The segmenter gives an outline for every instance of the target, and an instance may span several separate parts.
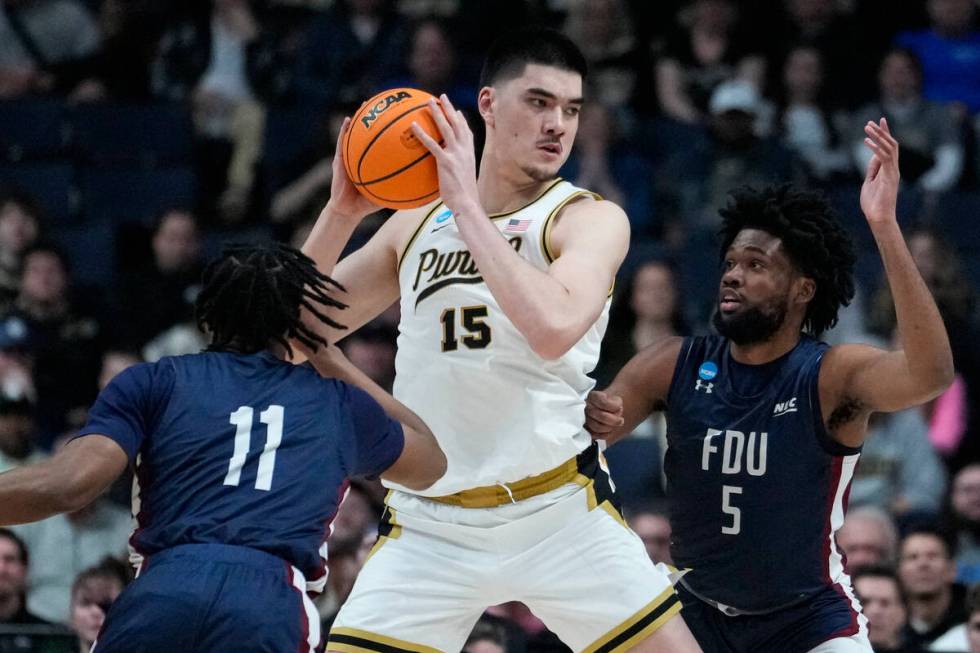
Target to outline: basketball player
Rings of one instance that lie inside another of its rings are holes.
[[[666,575],[653,567],[640,540],[623,525],[602,459],[584,428],[584,407],[607,318],[609,290],[629,244],[628,220],[620,208],[555,177],[571,150],[583,97],[584,59],[573,43],[556,31],[537,29],[505,36],[490,49],[483,71],[478,106],[487,131],[478,179],[472,133],[446,96],[430,108],[441,132],[443,146],[412,128],[437,160],[441,199],[420,209],[400,212],[386,222],[370,242],[337,265],[336,276],[351,294],[350,326],[356,329],[400,298],[401,318],[394,393],[429,423],[447,456],[448,472],[425,492],[391,482],[381,538],[335,622],[327,648],[346,653],[459,651],[484,608],[504,601],[522,601],[575,651],[657,651],[677,653],[700,650],[679,617],[679,601]],[[339,155],[335,158],[332,197],[305,246],[324,271],[331,271],[354,226],[374,208],[359,198],[343,174]]]
[[[329,292],[330,281],[302,253],[285,247],[233,248],[207,268],[197,306],[199,323],[212,335],[208,351],[136,366],[121,373],[101,392],[80,435],[48,461],[0,475],[0,524],[22,523],[81,508],[101,493],[129,465],[134,465],[138,486],[133,496],[137,527],[129,543],[140,562],[137,578],[112,606],[94,651],[101,653],[157,653],[311,651],[320,643],[319,617],[306,592],[324,586],[325,539],[350,475],[377,474],[421,491],[444,472],[445,459],[424,423],[360,373],[299,320],[301,307],[321,315],[324,306],[342,307]],[[313,368],[288,363],[291,337],[307,350],[315,367],[364,388],[321,377]]]
[[[685,619],[705,651],[759,653],[871,651],[865,624],[834,538],[843,521],[849,487],[872,412],[901,410],[936,397],[952,381],[952,357],[943,321],[906,247],[895,216],[899,183],[898,146],[884,119],[866,126],[866,144],[873,153],[861,193],[861,205],[879,249],[896,306],[902,350],[889,352],[861,345],[828,346],[813,337],[836,322],[839,307],[853,296],[852,266],[855,258],[848,238],[822,197],[787,187],[738,191],[723,212],[723,272],[714,324],[721,335],[673,339],[636,354],[605,392],[590,396],[589,428],[610,443],[628,433],[653,410],[666,407],[669,445],[665,464],[672,509],[673,557],[677,565],[691,570],[679,581]]]

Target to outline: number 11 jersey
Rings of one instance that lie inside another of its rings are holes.
[[[337,380],[321,378],[310,365],[295,366],[266,352],[247,355],[222,352],[163,358],[157,363],[136,365],[122,372],[101,392],[79,437],[97,433],[113,439],[125,450],[134,468],[133,512],[136,524],[129,542],[134,561],[177,545],[211,543],[250,547],[278,556],[304,573],[311,590],[320,590],[325,579],[326,537],[351,476],[380,474],[397,460],[405,443],[402,430],[366,392]]]

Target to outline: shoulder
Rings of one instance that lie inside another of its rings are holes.
[[[610,239],[626,247],[630,237],[630,225],[626,213],[617,204],[590,194],[582,194],[578,196],[572,196],[571,201],[558,212],[550,228],[550,241],[556,253],[560,254],[563,245],[576,239],[601,237],[604,244]]]
[[[417,237],[424,226],[442,204],[441,198],[420,207],[396,211],[382,225],[378,231],[376,237],[381,238],[394,249],[399,259],[401,258]]]

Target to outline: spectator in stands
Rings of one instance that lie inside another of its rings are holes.
[[[68,262],[63,252],[54,245],[42,243],[33,246],[24,253],[21,289],[13,308],[0,316],[0,331],[24,333],[33,365],[33,378],[37,393],[37,414],[42,446],[49,446],[55,436],[63,430],[65,416],[70,409],[89,405],[94,398],[101,355],[102,327],[96,319],[80,308],[72,298]]]
[[[929,424],[930,441],[953,471],[980,458],[980,411],[970,410],[969,406],[980,405],[980,349],[975,336],[977,327],[975,315],[976,295],[972,284],[965,274],[955,248],[937,230],[918,228],[907,235],[911,255],[933,295],[945,322],[953,354],[956,373],[953,384],[938,398],[922,406],[922,410]],[[894,307],[889,290],[883,286],[874,298],[869,323],[874,331],[886,337],[894,335]]]
[[[980,463],[970,463],[957,472],[952,481],[947,519],[949,528],[956,538],[956,552],[957,577],[960,582],[973,583],[980,581]]]
[[[562,169],[562,174],[578,186],[588,188],[623,207],[629,219],[633,237],[638,238],[655,236],[654,203],[652,193],[653,179],[655,173],[653,163],[628,141],[618,114],[611,107],[606,106],[603,100],[588,105],[581,111],[575,149]]]
[[[683,291],[679,272],[673,261],[661,254],[649,252],[632,268],[628,277],[617,286],[610,314],[609,326],[602,344],[601,356],[595,372],[599,387],[605,387],[625,364],[639,351],[667,337],[689,335],[690,331],[684,316]]]
[[[663,112],[672,119],[693,124],[708,122],[709,102],[717,86],[723,81],[737,79],[748,81],[757,91],[763,87],[765,72],[765,60],[751,44],[745,41],[738,28],[739,17],[737,5],[729,0],[691,0],[678,13],[679,28],[671,33],[655,69],[657,96]]]
[[[71,586],[70,615],[70,624],[78,639],[78,653],[89,653],[103,625],[108,609],[125,587],[126,581],[120,574],[113,563],[109,562],[85,569],[75,577]]]
[[[833,113],[826,99],[824,62],[820,51],[814,47],[804,46],[792,49],[787,56],[782,72],[783,100],[779,109],[777,131],[786,145],[804,162],[808,176],[817,183],[851,171],[851,162],[842,144],[838,128],[843,116]]]
[[[975,6],[973,0],[928,0],[927,5],[930,21],[929,29],[900,32],[895,38],[895,44],[915,52],[922,66],[922,88],[924,97],[935,102],[954,102],[959,105],[961,113],[976,114],[980,109],[980,33],[975,28]]]
[[[768,20],[760,20],[760,29],[765,30],[757,35],[768,43],[773,79],[784,68],[791,53],[798,48],[814,49],[820,54],[826,86],[826,101],[830,107],[848,107],[865,100],[868,94],[866,86],[872,71],[864,57],[854,57],[855,52],[872,50],[878,53],[878,44],[873,34],[858,31],[852,17],[848,14],[844,4],[831,0],[784,0],[785,20],[782,24]],[[759,5],[769,11],[772,4]]]
[[[0,311],[8,308],[19,292],[22,253],[38,239],[43,221],[43,212],[37,200],[29,194],[11,189],[0,193]]]
[[[84,3],[77,0],[1,0],[0,5],[0,99],[56,91],[66,94],[72,91],[92,73],[92,63],[101,43],[98,26]]]
[[[36,439],[37,434],[33,414],[33,406],[25,397],[10,397],[0,393],[0,472],[24,465],[38,462],[46,456],[38,449]]]
[[[371,530],[377,523],[381,516],[382,506],[373,493],[370,482],[355,480],[350,485],[347,493],[338,510],[331,524],[331,540],[344,541],[360,541],[363,534]]]
[[[673,564],[670,552],[670,548],[672,529],[666,512],[653,506],[640,510],[627,513],[627,522],[629,526],[641,539],[651,560],[655,563]]]
[[[193,304],[199,288],[202,270],[201,239],[196,218],[187,211],[174,209],[164,213],[157,222],[151,239],[152,257],[142,268],[126,274],[121,279],[119,298],[124,333],[119,335],[141,346],[176,324],[190,321],[193,316]]]
[[[140,354],[132,350],[121,348],[110,348],[103,353],[102,360],[102,364],[99,376],[98,385],[100,391],[105,388],[114,377],[126,369],[144,361]]]
[[[465,81],[461,73],[458,47],[448,22],[435,18],[426,18],[415,25],[411,32],[404,66],[405,74],[390,78],[375,90],[380,91],[386,88],[405,87],[420,89],[436,95],[447,93],[456,108],[463,110],[474,110],[476,106],[477,90],[473,83]]]
[[[122,509],[105,498],[101,497],[88,506],[74,513],[62,514],[37,522],[13,527],[14,531],[22,538],[36,559],[44,560],[44,565],[35,565],[29,576],[28,606],[34,612],[51,621],[66,622],[70,619],[70,604],[72,580],[85,569],[98,564],[106,557],[121,557],[126,554],[128,539],[132,531],[132,517],[129,510]]]
[[[851,152],[858,169],[865,169],[870,157],[863,142],[863,130],[867,122],[885,117],[893,134],[902,141],[901,173],[904,180],[915,184],[925,192],[940,193],[955,187],[962,175],[964,163],[964,150],[958,117],[948,105],[927,100],[922,97],[922,68],[914,52],[903,49],[892,49],[885,56],[879,69],[878,80],[880,94],[877,100],[863,107],[855,113],[851,130]]]
[[[967,635],[969,646],[969,653],[980,653],[980,584],[970,586],[967,596],[967,603],[966,607],[968,615],[967,628]]]
[[[684,226],[689,230],[714,233],[720,223],[718,211],[725,203],[731,189],[741,185],[759,186],[795,180],[801,176],[791,153],[777,139],[758,135],[765,132],[771,110],[752,83],[742,80],[721,83],[713,92],[709,103],[711,138],[679,153],[675,160],[665,163],[662,170],[664,176],[676,179],[679,206]]]
[[[855,474],[850,491],[850,507],[872,505],[888,511],[900,519],[904,517],[936,518],[941,510],[946,487],[946,473],[943,465],[929,441],[928,426],[917,408],[892,413],[872,415],[869,425],[868,437],[862,451],[861,462]]]
[[[44,624],[49,623],[29,611],[25,601],[26,583],[29,566],[29,550],[23,541],[13,532],[5,528],[0,528],[0,624]]]
[[[385,389],[390,390],[393,385],[395,373],[395,361],[397,332],[393,329],[379,323],[363,327],[353,334],[345,338],[340,345],[349,360],[369,377]]]
[[[847,560],[847,568],[849,572],[857,570],[865,566],[891,566],[896,562],[898,551],[898,532],[893,519],[889,513],[877,507],[867,506],[848,511],[842,526],[837,533],[836,538],[837,544]]]
[[[906,646],[907,610],[901,585],[893,569],[885,566],[861,567],[853,576],[852,581],[854,591],[861,603],[863,613],[868,618],[868,637],[875,653],[913,653],[913,650]]]
[[[464,644],[463,653],[507,653],[507,634],[505,628],[495,619],[481,618],[476,625]]]
[[[625,0],[580,0],[571,4],[563,30],[579,47],[586,58],[589,66],[588,93],[599,99],[604,106],[617,110],[621,109],[631,102],[636,91],[639,62],[637,47],[637,41]]]
[[[898,574],[907,599],[908,611],[908,626],[906,630],[906,638],[909,643],[924,648],[955,626],[966,621],[965,605],[964,601],[966,592],[963,586],[955,583],[956,574],[953,545],[940,531],[927,527],[916,527],[909,531],[902,540],[899,557]]]
[[[407,32],[395,11],[394,2],[390,0],[338,0],[330,10],[317,18],[307,32],[303,49],[298,54],[295,83],[297,95],[302,102],[315,104],[326,108],[334,104],[359,104],[379,89],[382,81],[398,73],[407,41]]]

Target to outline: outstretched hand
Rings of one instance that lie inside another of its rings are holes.
[[[434,98],[429,101],[429,110],[442,138],[442,144],[438,143],[415,122],[411,125],[412,132],[432,154],[437,164],[441,199],[456,215],[465,215],[473,205],[479,206],[479,197],[477,189],[476,162],[473,135],[462,112],[455,109],[447,95],[442,94],[438,104]]]
[[[586,418],[585,426],[594,439],[603,439],[610,435],[614,429],[624,424],[623,402],[621,397],[600,391],[593,391],[588,395],[585,414]]]
[[[864,130],[867,136],[864,140],[865,145],[874,153],[868,165],[860,196],[860,205],[868,221],[871,225],[896,221],[896,208],[900,177],[899,170],[899,144],[891,134],[885,117],[877,123],[869,121]]]
[[[339,133],[332,165],[332,174],[330,196],[326,209],[337,215],[346,219],[359,221],[368,215],[377,212],[381,208],[370,201],[358,191],[346,173],[343,156],[343,145],[344,137],[351,124],[351,118],[345,118]]]

